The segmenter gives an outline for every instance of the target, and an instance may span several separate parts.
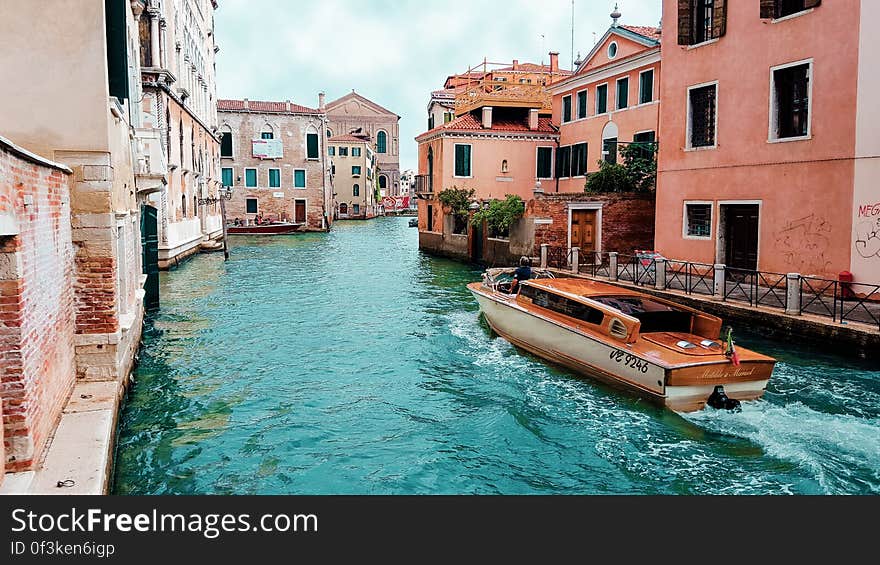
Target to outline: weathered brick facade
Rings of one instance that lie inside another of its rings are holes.
[[[0,215],[3,219],[3,228],[0,238],[0,363],[4,445],[2,454],[7,472],[25,470],[37,464],[75,382],[74,341],[75,337],[74,272],[74,251],[71,242],[70,199],[69,187],[70,170],[28,154],[0,140]],[[112,324],[99,313],[82,321],[94,327]],[[100,302],[102,292],[97,289],[91,297]],[[92,268],[100,270],[106,267],[97,264]]]

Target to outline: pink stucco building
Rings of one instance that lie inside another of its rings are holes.
[[[880,281],[880,133],[880,110],[872,96],[879,82],[880,52],[874,43],[872,24],[880,19],[880,3],[873,0],[825,1],[816,0],[741,2],[718,0],[664,0],[659,151],[656,230],[656,248],[668,257],[750,269],[836,278],[841,271],[852,271],[857,281]]]

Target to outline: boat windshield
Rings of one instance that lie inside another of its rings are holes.
[[[691,313],[678,310],[668,305],[647,298],[636,296],[606,296],[602,297],[590,297],[595,301],[618,310],[625,314],[637,318],[641,323],[640,333],[665,332],[690,332],[692,317]]]

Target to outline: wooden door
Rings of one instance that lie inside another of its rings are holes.
[[[725,207],[725,264],[729,267],[753,270],[757,269],[757,259],[759,228],[758,220],[759,216],[759,210],[757,205],[730,205]]]
[[[295,200],[294,219],[294,223],[301,224],[306,224],[306,200],[297,199]]]
[[[571,229],[571,247],[579,247],[581,256],[596,251],[596,210],[572,210]]]

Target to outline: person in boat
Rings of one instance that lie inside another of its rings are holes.
[[[527,257],[523,256],[520,260],[519,265],[515,271],[513,277],[513,281],[511,282],[510,293],[515,294],[518,290],[519,282],[528,280],[532,277],[531,260]]]

